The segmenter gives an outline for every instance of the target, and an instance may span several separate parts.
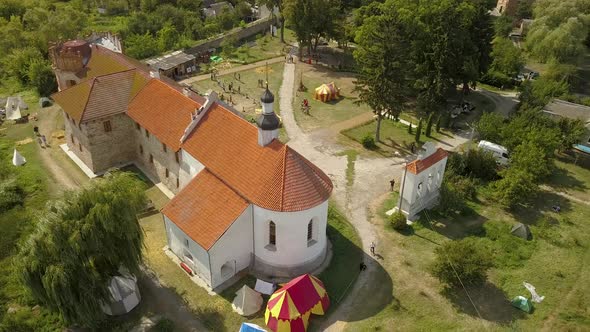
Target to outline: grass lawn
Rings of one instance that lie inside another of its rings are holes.
[[[400,122],[384,119],[381,123],[380,137],[381,141],[376,143],[377,147],[376,152],[383,155],[390,155],[394,151],[398,151],[403,154],[410,153],[411,144],[415,141],[415,134],[408,134],[408,127]],[[359,143],[361,143],[363,137],[367,135],[375,136],[376,124],[374,120],[361,125],[341,132],[345,136]],[[431,138],[426,137],[424,133],[421,136],[421,141],[416,145],[420,146],[428,141],[444,141],[453,137],[444,131],[437,134],[433,125],[431,134]],[[417,130],[414,127],[413,133]]]
[[[581,166],[569,162],[565,162],[563,158],[562,160],[556,160],[555,163],[556,168],[548,179],[547,184],[558,190],[566,193],[584,201],[590,201],[590,170]]]
[[[235,51],[229,61],[236,61],[242,64],[251,63],[284,55],[288,53],[290,47],[289,45],[297,41],[295,34],[292,30],[285,28],[284,35],[285,43],[280,43],[280,31],[277,30],[277,37],[271,37],[269,33],[263,36],[261,34],[253,36],[245,40],[241,41],[241,45]]]
[[[233,312],[231,304],[237,290],[245,283],[254,289],[255,279],[249,276],[244,278],[218,296],[211,296],[202,288],[193,283],[187,276],[185,272],[166,256],[162,250],[166,243],[166,235],[160,213],[140,220],[145,233],[146,239],[145,255],[147,266],[156,273],[163,286],[172,289],[182,297],[193,312],[211,331],[237,331],[241,323],[245,321],[264,326],[264,309],[259,312],[252,317],[245,318]],[[332,308],[335,308],[337,304],[350,284],[356,279],[361,252],[359,248],[360,240],[354,229],[339,212],[331,207],[329,214],[328,236],[333,246],[334,255],[331,264],[319,277],[325,283],[332,301]],[[320,322],[322,318],[315,317],[311,320]],[[269,296],[264,296],[266,302]]]
[[[200,81],[193,83],[193,87],[198,91],[205,92],[211,89],[217,92],[225,101],[229,103],[231,98],[232,105],[239,111],[241,111],[245,118],[252,122],[256,119],[257,113],[261,111],[260,97],[265,89],[257,85],[258,80],[266,80],[266,66],[256,68],[239,72],[239,80],[232,74],[218,76],[219,85],[216,81],[206,80]],[[269,88],[275,97],[273,108],[276,114],[280,116],[279,101],[279,90],[282,83],[284,63],[276,63],[268,66],[268,80]],[[279,137],[282,142],[286,142],[288,140],[285,129],[281,128]],[[232,82],[234,91],[230,94],[228,86]],[[223,91],[219,84],[225,86],[227,92]],[[238,86],[240,90],[238,94]]]
[[[587,245],[590,241],[590,206],[573,202],[549,192],[543,192],[530,207],[507,212],[482,198],[477,202],[470,202],[471,213],[451,220],[429,213],[435,226],[433,231],[424,220],[414,224],[412,230],[403,234],[394,231],[386,223],[384,213],[395,205],[396,199],[395,194],[389,194],[373,217],[373,221],[383,228],[379,242],[385,257],[381,262],[393,280],[392,303],[373,317],[347,325],[347,331],[390,330],[412,330],[416,331],[437,330],[458,330],[531,331],[544,329],[548,331],[580,331],[590,329],[590,322],[588,310],[590,302],[590,268],[586,262],[590,261],[590,250]],[[472,235],[480,244],[489,247],[494,254],[495,265],[488,274],[488,282],[480,286],[466,286],[483,319],[479,318],[462,289],[445,289],[436,278],[430,274],[430,267],[434,260],[434,250],[442,243]],[[509,302],[514,296],[531,296],[522,285],[523,281],[530,282],[545,299],[542,303],[536,305],[533,314],[527,314],[512,307]],[[509,234],[511,226],[517,222],[528,224],[533,235],[533,241],[526,241]],[[588,184],[588,173],[572,171],[570,175],[578,181]],[[558,214],[551,211],[551,204],[559,203],[562,209]],[[571,165],[559,165],[569,169]]]
[[[297,64],[295,77],[294,88],[298,89],[301,80],[308,90],[304,92],[297,91],[294,97],[293,104],[293,109],[296,121],[303,130],[307,131],[319,128],[329,127],[334,124],[354,117],[372,111],[366,104],[356,105],[355,103],[357,94],[352,91],[354,87],[354,74],[345,72],[335,72],[325,67],[306,64],[300,62]],[[314,90],[322,84],[334,82],[340,90],[340,99],[324,103],[313,98]],[[301,110],[301,104],[304,99],[308,100],[311,106],[310,115],[304,114]]]

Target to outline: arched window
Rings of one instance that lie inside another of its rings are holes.
[[[274,222],[272,221],[270,221],[269,226],[269,244],[272,245],[276,245],[276,226]]]
[[[311,241],[313,238],[313,220],[310,220],[307,227],[307,241]]]

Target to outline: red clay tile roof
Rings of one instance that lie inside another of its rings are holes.
[[[180,144],[180,139],[184,131],[191,121],[191,113],[198,109],[201,105],[185,96],[180,92],[161,81],[153,78],[135,97],[128,106],[128,115],[162,142],[175,151],[179,150]]]
[[[414,174],[418,174],[448,156],[448,152],[442,148],[438,148],[434,153],[422,160],[417,159],[407,165],[406,167],[408,171]]]
[[[257,143],[258,132],[256,127],[237,115],[216,103],[208,111],[181,147],[198,160],[210,171],[255,205],[274,211],[300,211],[316,206],[328,199],[333,188],[331,181],[325,173],[292,149],[276,140],[263,148]]]
[[[186,234],[206,250],[209,250],[250,204],[214,175],[205,169],[190,181],[188,185],[165,206],[162,212]]]
[[[53,99],[63,107],[61,108],[78,122],[83,122],[116,114],[123,113],[127,110],[127,106],[132,97],[147,83],[148,79],[135,70],[128,70],[92,78],[74,86],[52,95]]]

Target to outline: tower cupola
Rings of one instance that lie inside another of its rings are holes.
[[[258,127],[258,141],[259,145],[264,146],[268,145],[273,139],[278,138],[278,130],[280,125],[280,121],[278,117],[273,110],[274,96],[268,88],[268,82],[266,88],[261,97],[262,113],[258,117],[256,122]]]

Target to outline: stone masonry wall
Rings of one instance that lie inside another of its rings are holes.
[[[268,18],[255,21],[249,24],[244,28],[239,27],[232,30],[220,36],[204,42],[200,44],[190,48],[186,49],[185,52],[190,54],[197,55],[206,51],[211,48],[220,48],[222,41],[231,36],[235,37],[238,41],[249,37],[265,31],[269,31],[270,25],[275,21],[270,17]]]
[[[64,118],[65,130],[66,141],[68,148],[92,170],[94,171],[93,159],[91,153],[89,149],[89,142],[85,132],[85,123],[78,127],[78,124],[75,124],[73,119],[66,114],[62,110]]]
[[[134,123],[126,114],[116,114],[116,115],[100,119],[92,120],[85,123],[86,134],[90,143],[90,150],[93,160],[93,168],[94,172],[103,172],[114,166],[132,163],[136,157],[135,152],[135,135],[133,135]],[[110,124],[110,131],[106,131],[104,123],[108,121]]]
[[[138,165],[152,177],[166,185],[174,194],[178,193],[179,189],[178,183],[180,164],[176,162],[175,153],[170,147],[166,147],[165,151],[162,143],[151,133],[147,137],[145,128],[141,127],[138,128],[135,122],[133,126],[133,131],[135,138],[134,148],[136,157],[135,160]],[[154,158],[150,162],[150,154]],[[166,169],[168,169],[168,177],[166,177]],[[144,152],[141,153],[140,145]],[[179,152],[179,162],[181,157]]]

